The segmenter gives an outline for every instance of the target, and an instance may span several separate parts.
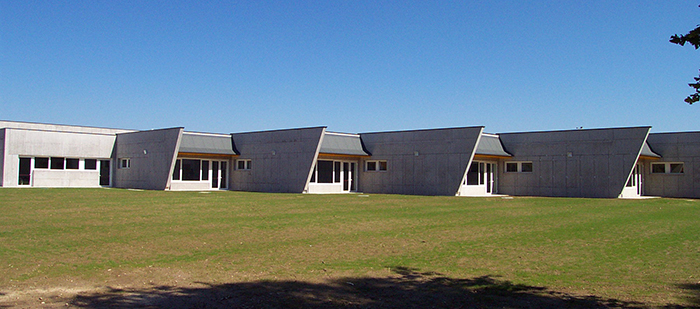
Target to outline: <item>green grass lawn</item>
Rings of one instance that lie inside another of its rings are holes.
[[[193,282],[221,283],[275,281],[319,282],[340,278],[384,278],[400,275],[402,270],[454,279],[495,278],[509,284],[543,288],[558,292],[635,302],[648,306],[676,305],[700,306],[700,200],[656,199],[633,200],[553,198],[471,198],[386,195],[315,195],[230,192],[173,192],[108,189],[4,189],[0,191],[0,290],[67,285],[71,282],[96,285],[114,284],[121,276],[135,285],[156,284],[175,286]]]

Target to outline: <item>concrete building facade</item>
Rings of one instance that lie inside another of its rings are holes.
[[[326,131],[326,127],[317,127],[228,134],[189,132],[180,127],[145,131],[5,121],[0,121],[0,187],[108,187],[159,190],[226,190],[303,193],[350,193],[354,192],[400,194],[475,196],[508,195],[610,198],[652,196],[700,198],[700,132],[650,133],[651,127],[639,127],[488,134],[482,126],[352,134]]]

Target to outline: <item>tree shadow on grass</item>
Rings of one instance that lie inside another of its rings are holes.
[[[700,282],[696,283],[680,284],[677,286],[687,292],[685,298],[688,303],[692,304],[692,308],[700,308]],[[667,306],[670,308],[687,308],[689,307],[673,306]]]
[[[551,291],[544,288],[517,284],[490,276],[467,279],[457,279],[430,272],[423,272],[403,267],[394,267],[394,276],[382,278],[343,278],[320,283],[293,281],[262,281],[224,284],[205,284],[193,288],[166,286],[156,286],[144,289],[111,289],[98,293],[77,295],[70,301],[71,305],[87,308],[238,308],[644,308],[644,304],[590,296],[582,297]]]

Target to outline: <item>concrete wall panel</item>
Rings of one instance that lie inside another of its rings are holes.
[[[500,193],[518,195],[566,196],[579,197],[618,197],[632,169],[650,128],[646,127],[626,128],[517,133],[508,133],[499,135],[506,151],[513,154],[514,158],[504,161],[533,161],[533,173],[500,173],[499,181],[507,186],[500,186]],[[542,163],[551,161],[551,169]],[[534,177],[540,181],[535,184],[530,177]],[[549,183],[543,180],[550,179]]]
[[[362,169],[360,173],[360,191],[371,193],[412,194],[429,195],[455,195],[459,190],[469,162],[473,154],[483,127],[468,127],[462,128],[370,133],[360,134],[364,146],[372,157],[366,160],[386,160],[388,165],[388,171],[364,171],[364,160],[362,164]]]
[[[651,149],[656,153],[663,157],[658,160],[644,160],[644,189],[646,195],[655,196],[671,197],[700,198],[700,132],[681,132],[679,133],[658,133],[650,134],[647,141]],[[651,174],[651,163],[663,163],[666,162],[684,162],[684,174]]]
[[[179,128],[143,131],[119,134],[117,136],[114,166],[114,186],[121,188],[132,188],[158,190],[164,190],[169,187],[171,177],[183,129]],[[119,168],[119,161],[124,158],[131,159],[131,168]]]
[[[240,154],[239,159],[251,159],[252,170],[233,170],[232,175],[231,189],[236,190],[271,192],[282,192],[301,193],[308,189],[307,186],[312,168],[319,151],[324,127],[309,128],[269,131],[232,134],[235,147]]]

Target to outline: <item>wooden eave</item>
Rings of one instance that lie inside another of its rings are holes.
[[[641,155],[640,154],[639,159],[646,160],[658,160],[662,159],[660,157],[656,157],[650,156]]]
[[[475,153],[474,158],[487,159],[507,159],[512,157],[510,156],[490,155],[488,155],[480,154],[476,154]]]
[[[371,156],[369,155],[363,155],[345,154],[326,153],[319,152],[319,158],[320,156],[337,157],[344,157],[363,158],[367,158]]]

